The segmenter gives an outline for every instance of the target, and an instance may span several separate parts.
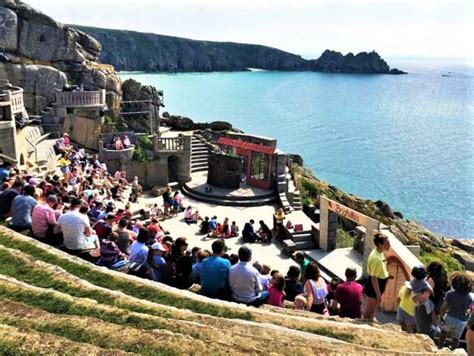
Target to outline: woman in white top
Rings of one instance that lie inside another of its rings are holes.
[[[305,273],[305,277],[306,281],[304,287],[304,292],[307,300],[306,307],[308,311],[312,311],[325,316],[329,316],[328,309],[326,303],[326,298],[328,291],[326,283],[320,275],[320,271],[316,264],[317,263],[312,263],[307,266]]]

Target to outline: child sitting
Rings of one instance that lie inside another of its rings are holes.
[[[239,236],[239,227],[237,226],[235,221],[232,221],[232,223],[230,227],[231,233],[231,237],[235,237]]]
[[[285,279],[283,275],[277,272],[273,277],[272,282],[268,288],[269,296],[267,304],[279,307],[284,307],[283,301],[285,297],[285,291],[284,293],[285,285]]]
[[[150,253],[148,257],[148,263],[150,267],[150,273],[153,280],[157,282],[161,282],[163,280],[164,270],[166,263],[165,259],[163,258],[163,254],[167,251],[161,243],[155,242],[151,247]]]

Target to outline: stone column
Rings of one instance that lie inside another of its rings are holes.
[[[335,249],[336,249],[337,233],[338,220],[337,222],[338,215],[332,211],[328,211],[328,222],[327,243],[327,251],[331,251]]]

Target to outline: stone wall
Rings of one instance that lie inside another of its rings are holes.
[[[208,158],[209,169],[208,174],[207,183],[214,186],[231,189],[237,189],[240,187],[240,183],[242,168],[242,158],[225,154],[216,153],[211,151]]]
[[[15,127],[8,122],[0,122],[0,152],[8,156],[18,160],[16,151],[15,138],[16,134],[15,131]]]
[[[92,119],[80,116],[69,115],[64,119],[63,130],[70,135],[71,140],[86,148],[98,151],[98,144],[101,132],[102,123],[100,120]]]

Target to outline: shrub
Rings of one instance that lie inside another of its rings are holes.
[[[456,271],[464,271],[464,266],[460,262],[450,255],[441,251],[437,250],[430,251],[422,251],[420,255],[420,260],[423,264],[427,265],[432,262],[438,262],[443,265],[448,274],[449,275]]]

